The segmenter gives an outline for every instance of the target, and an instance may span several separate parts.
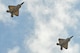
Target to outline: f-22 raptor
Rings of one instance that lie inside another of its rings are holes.
[[[66,39],[59,39],[61,38],[58,39],[59,43],[56,44],[61,46],[61,48],[59,49],[63,50],[63,48],[68,49],[68,43],[73,36],[70,37]]]
[[[11,17],[13,17],[13,15],[19,16],[19,10],[21,7],[21,5],[25,2],[21,2],[23,3],[16,5],[18,6],[14,6],[10,5],[7,7],[10,9],[5,12],[11,13]]]

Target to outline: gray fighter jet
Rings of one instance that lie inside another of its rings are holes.
[[[7,7],[10,9],[5,12],[11,13],[11,17],[13,17],[13,15],[19,16],[19,10],[21,7],[21,5],[25,2],[21,2],[23,3],[16,5],[18,6],[14,6],[10,5]]]
[[[61,51],[63,48],[68,49],[68,43],[73,36],[70,37],[66,39],[62,39],[60,38],[58,39],[59,43],[56,44],[61,46],[61,49],[60,47]]]

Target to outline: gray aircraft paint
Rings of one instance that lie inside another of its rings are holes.
[[[56,44],[59,45],[60,45],[62,51],[63,48],[68,49],[68,43],[73,36],[70,37],[66,39],[58,39],[59,43]]]

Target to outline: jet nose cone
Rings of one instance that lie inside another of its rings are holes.
[[[24,4],[24,2],[21,3]]]
[[[23,2],[22,2],[21,5],[25,3]]]
[[[74,36],[69,37],[72,38]]]

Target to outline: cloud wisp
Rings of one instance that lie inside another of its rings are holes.
[[[8,53],[19,53],[20,48],[17,46],[13,48],[8,50]]]
[[[78,50],[80,46],[78,45],[80,44],[75,43],[74,45],[70,45],[68,50],[67,51],[65,50],[61,52],[59,49],[60,48],[56,46],[57,39],[60,37],[64,37],[65,38],[69,36],[67,29],[67,28],[72,27],[74,29],[76,29],[76,23],[79,21],[77,20],[79,19],[75,18],[76,16],[74,17],[72,18],[73,15],[69,14],[72,13],[68,10],[74,9],[73,8],[75,4],[76,0],[64,0],[66,1],[60,0],[62,1],[56,0],[26,0],[28,1],[24,0],[26,2],[27,6],[27,10],[32,13],[30,14],[34,17],[35,21],[35,32],[34,34],[36,35],[32,35],[28,41],[26,39],[25,44],[25,45],[29,45],[27,46],[29,47],[31,52],[34,53],[69,53],[67,52],[72,53],[79,53]],[[75,48],[76,50],[73,49]]]

